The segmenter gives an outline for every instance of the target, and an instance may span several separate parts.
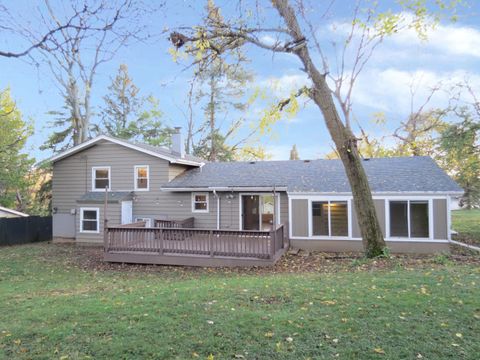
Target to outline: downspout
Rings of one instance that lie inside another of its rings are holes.
[[[213,189],[213,193],[217,200],[217,226],[216,226],[218,231],[220,228],[220,198],[218,194],[215,189]]]

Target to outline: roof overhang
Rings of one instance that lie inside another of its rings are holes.
[[[171,192],[187,192],[206,191],[211,192],[209,191],[226,192],[262,192],[266,191],[273,192],[271,191],[287,192],[287,186],[279,186],[257,187],[238,187],[234,186],[232,187],[178,187],[174,188],[170,187],[162,187],[161,190]]]
[[[424,192],[418,191],[402,191],[394,192],[390,191],[388,192],[372,192],[372,196],[400,196],[404,195],[411,196],[426,196],[430,195],[435,196],[433,195],[453,196],[462,195],[465,193],[462,191],[422,191]],[[352,196],[352,192],[330,192],[308,191],[288,191],[287,194],[290,195],[324,195],[333,196],[337,195],[346,196]]]
[[[0,211],[9,213],[15,215],[19,216],[20,217],[29,217],[29,215],[12,209],[7,208],[0,206]]]
[[[83,143],[73,147],[59,154],[48,159],[51,163],[61,160],[77,153],[92,146],[101,141],[108,141],[149,155],[169,161],[171,163],[194,166],[202,166],[204,163],[189,160],[181,158],[178,158],[158,153],[124,141],[104,135],[100,135],[96,137]]]

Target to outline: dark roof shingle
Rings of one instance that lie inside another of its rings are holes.
[[[346,193],[351,192],[350,186],[343,165],[340,160],[323,160],[316,160],[239,162],[207,163],[202,167],[188,171],[164,185],[164,188],[177,188],[238,187],[286,187],[289,192]],[[459,192],[463,190],[429,157],[395,157],[393,158],[375,158],[364,160],[363,164],[368,177],[372,192]]]

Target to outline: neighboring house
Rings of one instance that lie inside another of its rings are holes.
[[[105,195],[108,188],[107,218],[109,227],[141,221],[151,226],[170,220],[193,218],[194,228],[218,230],[215,237],[227,236],[233,230],[245,237],[250,233],[239,231],[249,230],[270,231],[283,223],[285,238],[293,247],[329,251],[353,251],[362,249],[361,238],[349,184],[342,163],[338,160],[311,160],[205,163],[200,159],[184,154],[181,136],[178,131],[172,138],[172,149],[168,149],[133,143],[105,136],[99,136],[52,158],[53,166],[53,235],[57,238],[70,238],[79,243],[103,243]],[[429,157],[364,159],[364,166],[370,182],[379,221],[391,251],[410,252],[431,252],[447,250],[450,237],[450,198],[462,194],[462,189]],[[150,240],[159,238],[158,234]]]
[[[28,217],[29,215],[18,211],[0,206],[0,218],[4,218],[23,217]]]

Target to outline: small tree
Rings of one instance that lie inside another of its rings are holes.
[[[0,195],[0,205],[22,211],[28,210],[28,200],[31,195],[29,191],[33,181],[31,174],[31,170],[34,162],[28,155],[24,153],[24,147],[28,138],[32,133],[32,127],[24,121],[21,114],[11,96],[9,88],[0,92]]]
[[[443,167],[452,174],[454,178],[465,191],[462,200],[467,209],[480,205],[480,119],[475,119],[472,114],[465,108],[461,108],[456,114],[463,120],[459,123],[450,125],[441,133],[440,144],[440,148],[443,152],[439,158]]]
[[[289,159],[292,160],[298,160],[300,159],[299,156],[296,145],[295,143],[292,147],[291,152],[290,150],[290,155]]]

